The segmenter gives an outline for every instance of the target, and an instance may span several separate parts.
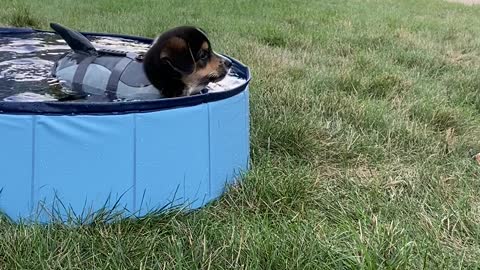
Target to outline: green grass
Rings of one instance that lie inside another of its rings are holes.
[[[154,36],[170,27],[182,24],[198,25],[208,31],[215,49],[239,59],[251,67],[252,169],[241,186],[233,188],[220,200],[200,211],[190,214],[173,213],[149,216],[142,220],[77,227],[51,225],[46,227],[0,223],[0,269],[371,269],[480,269],[480,168],[470,157],[470,152],[480,151],[480,7],[468,7],[436,0],[410,1],[393,0],[253,1],[249,0],[223,1],[85,0],[16,1],[3,0],[0,16],[0,25],[30,25],[47,28],[49,22],[58,22],[84,31],[115,32],[138,35]]]

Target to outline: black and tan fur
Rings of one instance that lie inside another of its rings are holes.
[[[213,51],[209,40],[204,32],[198,28],[187,26],[182,26],[170,30],[164,33],[157,38],[144,56],[144,70],[150,82],[158,89],[162,91],[162,95],[166,97],[172,97],[187,96],[199,93],[209,82],[217,82],[225,77],[231,65],[229,60],[220,56]]]

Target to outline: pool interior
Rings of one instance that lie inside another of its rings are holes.
[[[55,34],[46,32],[34,32],[32,33],[23,33],[1,34],[0,39],[0,101],[30,102],[35,101],[39,102],[44,101],[54,102],[63,96],[71,96],[71,90],[67,88],[60,82],[51,76],[51,70],[55,62],[61,55],[70,50],[65,41]],[[111,49],[141,53],[146,51],[150,45],[133,39],[88,35],[89,40],[99,49]],[[202,93],[209,93],[226,91],[244,84],[247,80],[237,66],[233,65],[226,77],[217,83],[210,83]],[[89,96],[78,98],[68,101],[72,102],[112,102],[135,101],[123,99],[109,100],[107,96]]]

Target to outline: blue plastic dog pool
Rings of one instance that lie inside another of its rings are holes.
[[[0,102],[0,211],[14,220],[49,220],[52,216],[58,218],[74,217],[87,219],[99,211],[112,208],[118,209],[126,215],[142,216],[152,211],[180,206],[189,209],[199,208],[220,196],[228,184],[234,183],[240,174],[248,169],[249,153],[249,112],[248,83],[250,79],[249,69],[232,58],[236,74],[245,79],[245,83],[230,90],[179,98],[144,101],[112,102]],[[46,32],[30,29],[0,28],[0,39],[7,37],[22,37]],[[104,36],[124,39],[147,44],[152,43],[151,39],[127,36],[92,33],[82,33],[88,36]]]

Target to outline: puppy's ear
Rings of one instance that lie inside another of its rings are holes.
[[[195,62],[194,57],[189,46],[185,40],[181,38],[177,37],[171,37],[165,44],[160,54],[160,59],[166,62],[175,70],[183,74],[190,74],[194,71],[195,67]]]

